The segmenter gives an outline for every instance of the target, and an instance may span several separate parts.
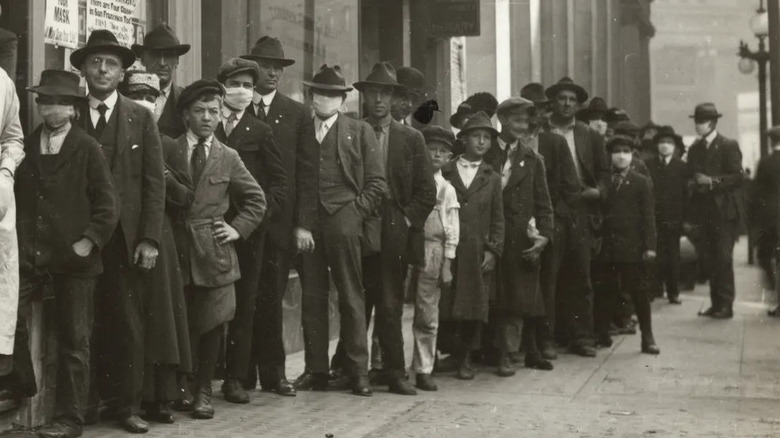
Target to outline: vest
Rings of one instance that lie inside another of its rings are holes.
[[[321,205],[329,214],[333,214],[346,204],[353,201],[356,197],[356,194],[351,186],[347,182],[344,176],[343,171],[338,153],[338,147],[337,142],[338,136],[336,123],[328,132],[320,146],[319,196]]]
[[[91,115],[89,112],[87,115],[87,132],[100,143],[101,149],[108,164],[109,168],[113,170],[114,164],[114,157],[116,148],[117,134],[117,122],[119,109],[118,100],[109,118],[100,138],[95,136],[95,130],[92,124]]]

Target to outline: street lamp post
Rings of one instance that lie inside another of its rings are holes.
[[[750,21],[750,25],[751,29],[759,41],[758,47],[758,51],[754,52],[750,51],[747,44],[740,40],[738,56],[741,58],[738,65],[740,72],[750,75],[753,71],[756,63],[758,64],[759,100],[760,132],[760,157],[763,158],[768,154],[767,135],[767,115],[766,70],[769,59],[769,53],[766,49],[766,45],[765,40],[768,34],[768,20],[766,11],[763,0],[760,0],[760,4],[755,16]]]

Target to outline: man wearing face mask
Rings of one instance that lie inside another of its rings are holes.
[[[593,97],[586,108],[579,110],[576,115],[577,119],[586,123],[594,130],[605,137],[608,125],[606,120],[609,109],[604,99],[600,97]]]
[[[743,206],[738,192],[743,184],[742,154],[736,141],[722,136],[716,129],[718,119],[722,116],[713,103],[698,104],[690,118],[694,118],[696,132],[701,137],[689,148],[687,165],[690,179],[688,183],[691,194],[690,206],[691,220],[699,229],[701,242],[697,248],[711,257],[709,277],[711,306],[699,315],[720,319],[728,319],[733,317],[733,304],[735,297],[733,262],[733,249],[737,236],[738,224],[743,215]]]
[[[247,239],[235,243],[242,278],[235,283],[236,295],[236,313],[228,328],[226,346],[225,380],[221,388],[226,400],[233,403],[249,403],[249,396],[243,385],[248,378],[248,369],[250,365],[256,300],[258,295],[267,222],[277,213],[287,194],[287,178],[279,149],[268,124],[251,115],[247,110],[252,102],[254,86],[260,75],[257,63],[241,58],[232,58],[220,67],[217,78],[225,90],[220,123],[215,133],[216,138],[237,152],[249,171],[266,193],[267,209],[263,222]],[[290,388],[287,395],[295,395],[294,389]]]
[[[657,152],[657,158],[651,158],[646,161],[653,183],[655,202],[655,213],[657,229],[657,244],[658,256],[656,262],[656,274],[654,283],[654,292],[659,292],[662,297],[664,285],[668,300],[670,304],[680,304],[678,284],[680,271],[680,240],[683,222],[686,216],[686,206],[688,198],[687,185],[688,177],[686,165],[679,157],[675,156],[675,150],[682,144],[682,139],[671,126],[656,127],[657,132],[652,141],[656,144]]]
[[[578,107],[587,100],[588,93],[569,78],[564,78],[546,90],[546,94],[553,102],[553,112],[547,120],[542,122],[542,128],[547,132],[559,134],[565,138],[581,188],[576,208],[570,209],[571,219],[563,224],[561,234],[556,236],[555,244],[562,252],[556,301],[558,306],[556,332],[559,343],[567,344],[573,353],[587,357],[595,357],[596,351],[593,347],[593,324],[592,291],[590,277],[591,254],[596,250],[599,242],[595,235],[599,228],[601,219],[600,204],[607,192],[609,177],[609,167],[604,147],[604,139],[600,134],[575,118]]]
[[[161,90],[155,101],[155,108],[153,112],[159,128],[160,133],[172,138],[177,138],[185,132],[185,127],[180,116],[176,111],[176,103],[181,92],[182,88],[174,84],[173,77],[179,62],[179,58],[190,50],[190,44],[181,44],[174,32],[167,24],[162,24],[145,35],[142,45],[134,44],[131,48],[137,55],[148,72],[156,74],[160,79]]]
[[[329,278],[332,277],[338,292],[344,359],[342,363],[349,378],[352,394],[369,397],[372,393],[367,376],[368,352],[366,333],[366,301],[362,283],[363,277],[361,245],[364,221],[379,207],[387,191],[383,155],[370,124],[343,116],[339,111],[352,87],[346,86],[340,67],[323,65],[311,81],[303,81],[309,88],[314,114],[314,121],[320,157],[318,174],[319,184],[314,204],[318,214],[313,228],[314,250],[303,255],[302,283],[303,292],[302,315],[305,349],[305,371],[295,382],[296,389],[327,390],[329,376],[328,339]]]
[[[255,388],[259,376],[262,389],[282,395],[290,396],[295,394],[293,386],[288,382],[285,371],[286,354],[284,349],[282,320],[283,316],[282,299],[285,293],[295,253],[310,252],[315,248],[311,230],[317,215],[316,205],[318,149],[310,110],[278,90],[285,66],[291,65],[296,61],[286,58],[280,40],[265,35],[257,41],[250,53],[240,57],[257,63],[259,72],[252,104],[247,107],[246,112],[253,114],[270,126],[280,151],[287,179],[287,188],[284,196],[279,203],[277,212],[270,217],[267,227],[260,282],[261,286],[257,298],[251,363],[246,388]]]

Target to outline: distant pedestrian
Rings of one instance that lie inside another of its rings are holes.
[[[778,228],[780,224],[780,125],[769,129],[768,135],[772,144],[772,153],[768,156],[761,159],[758,164],[755,177],[752,182],[750,193],[750,209],[749,213],[750,223],[750,231],[754,234],[757,250],[757,261],[764,273],[765,285],[767,289],[776,290],[777,280],[776,276],[778,249],[780,234]],[[780,316],[777,308],[769,312],[770,316]]]

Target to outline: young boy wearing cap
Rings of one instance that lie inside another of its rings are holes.
[[[430,126],[422,130],[431,160],[436,188],[436,204],[426,221],[424,227],[424,263],[414,268],[417,272],[416,278],[415,311],[413,326],[414,346],[412,364],[412,368],[416,375],[416,387],[421,390],[434,391],[438,389],[431,375],[434,366],[438,325],[439,302],[441,295],[441,287],[449,287],[452,281],[452,261],[455,257],[460,234],[459,211],[460,207],[454,187],[442,175],[441,168],[450,161],[455,137],[451,131],[438,126]]]
[[[214,410],[211,404],[211,384],[218,358],[225,324],[232,319],[236,311],[235,282],[241,277],[234,242],[248,239],[261,222],[267,209],[263,191],[247,169],[237,152],[222,144],[214,135],[219,122],[224,90],[218,81],[198,80],[182,91],[178,104],[188,130],[186,134],[174,140],[166,138],[163,146],[167,169],[166,182],[167,203],[175,207],[174,227],[184,268],[184,275],[190,280],[185,292],[189,317],[193,357],[196,370],[196,390],[192,416],[199,419],[213,418]]]
[[[594,285],[594,321],[597,345],[607,347],[613,345],[608,329],[614,313],[617,298],[621,292],[630,294],[637,315],[642,336],[641,351],[647,354],[660,354],[652,333],[651,310],[647,288],[640,287],[646,263],[653,261],[656,255],[656,234],[653,198],[649,180],[631,168],[634,139],[623,135],[614,135],[607,144],[607,151],[611,157],[611,184],[602,206],[603,218],[602,232],[603,240],[601,248],[594,261],[593,273]]]
[[[36,105],[43,122],[25,141],[26,158],[16,172],[17,223],[20,257],[20,314],[29,313],[32,299],[44,299],[47,320],[52,322],[51,335],[56,336],[58,343],[56,353],[59,370],[56,378],[55,415],[53,423],[38,432],[43,436],[77,437],[81,435],[89,385],[90,341],[93,322],[93,296],[98,275],[102,272],[101,249],[111,237],[118,220],[117,197],[108,165],[96,140],[72,123],[76,107],[86,100],[79,90],[79,77],[73,73],[57,70],[44,70],[40,84],[27,90],[37,94]],[[25,356],[19,358],[30,366],[27,374],[20,368],[16,373],[33,376],[27,345],[26,329],[22,328],[24,335],[17,338],[17,347],[24,350]]]
[[[493,127],[487,114],[480,111],[469,118],[458,135],[464,145],[465,153],[442,168],[442,174],[456,189],[459,205],[460,237],[456,255],[453,288],[442,290],[440,310],[442,320],[446,320],[453,329],[457,344],[454,352],[458,362],[457,378],[467,380],[473,379],[475,375],[471,363],[471,352],[479,349],[482,326],[488,320],[489,301],[495,285],[494,272],[504,244],[504,219],[501,180],[501,176],[483,161],[483,157],[490,147],[493,139],[498,133]]]

